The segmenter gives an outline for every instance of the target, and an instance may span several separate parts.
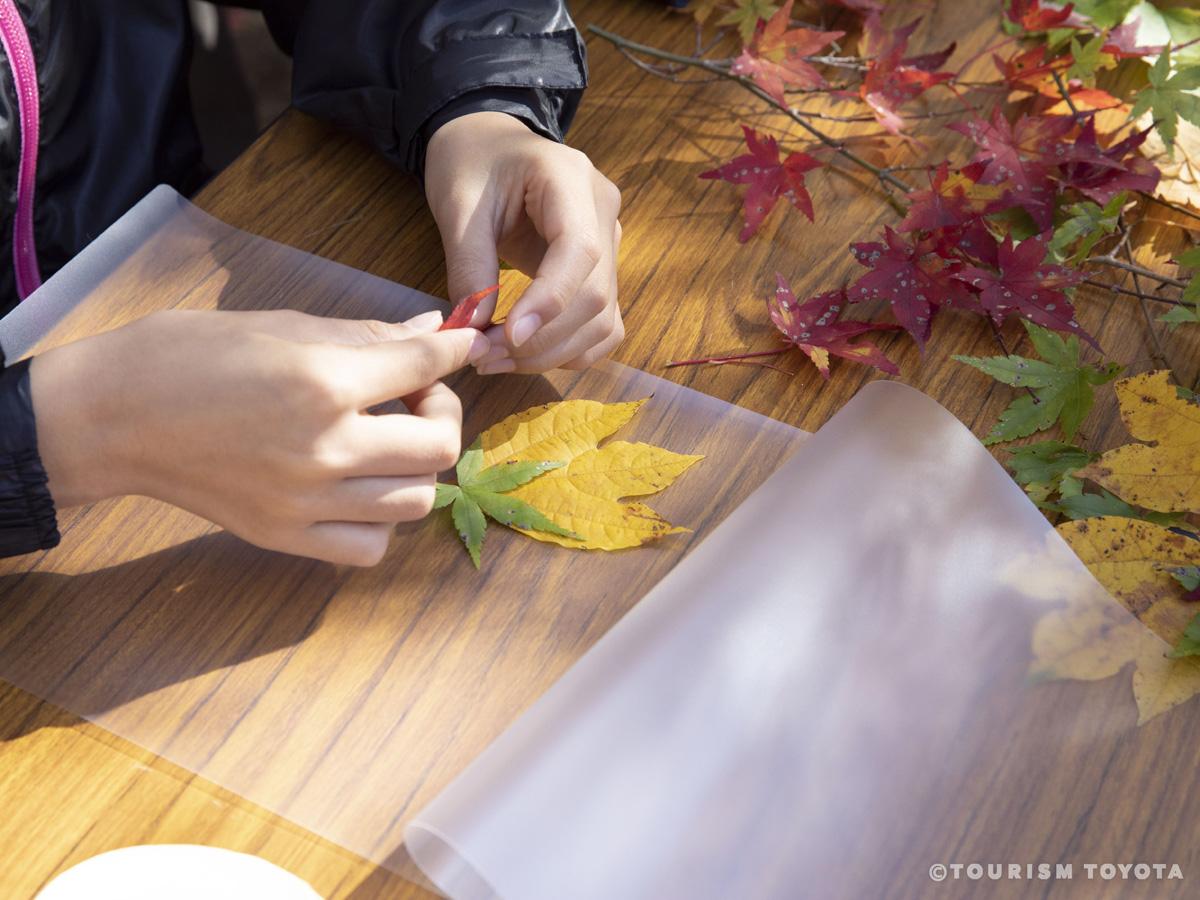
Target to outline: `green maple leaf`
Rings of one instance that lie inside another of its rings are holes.
[[[1010,386],[1031,390],[1033,395],[1022,393],[1012,401],[984,441],[986,445],[1016,439],[1050,428],[1057,422],[1069,440],[1094,403],[1094,386],[1114,379],[1123,367],[1116,364],[1100,366],[1081,364],[1079,339],[1073,335],[1065,339],[1053,332],[1023,320],[1034,347],[1041,359],[1030,359],[1016,355],[988,357],[953,356],[955,360],[965,363]]]
[[[1016,448],[1011,453],[1009,465],[1018,484],[1022,485],[1030,497],[1040,508],[1053,509],[1054,505],[1049,499],[1056,494],[1063,497],[1075,496],[1082,492],[1082,483],[1073,473],[1096,459],[1098,455],[1071,444],[1051,440]]]
[[[1132,9],[1138,5],[1138,0],[1077,0],[1073,3],[1074,11],[1090,21],[1099,28],[1106,29],[1113,27],[1121,23]]]
[[[1098,69],[1112,68],[1116,63],[1115,57],[1102,51],[1106,39],[1103,35],[1098,35],[1083,43],[1073,36],[1070,40],[1070,51],[1073,61],[1066,74],[1067,80],[1076,79],[1087,82],[1093,82]]]
[[[1149,71],[1149,85],[1138,94],[1129,117],[1134,120],[1148,110],[1152,112],[1156,128],[1172,158],[1179,118],[1200,126],[1200,96],[1190,93],[1200,87],[1200,65],[1185,66],[1171,75],[1170,50],[1164,50]]]
[[[501,462],[486,469],[482,469],[483,453],[478,439],[462,455],[456,467],[457,485],[438,483],[436,487],[435,509],[450,506],[453,523],[476,568],[480,568],[480,555],[489,517],[503,525],[555,534],[570,538],[579,538],[572,532],[560,527],[531,505],[506,493],[549,471],[564,466],[562,462],[538,461]]]
[[[1198,271],[1191,279],[1182,293],[1182,304],[1174,307],[1167,313],[1159,318],[1159,321],[1166,323],[1173,328],[1183,323],[1200,323],[1200,271]],[[1178,255],[1177,261],[1181,268],[1200,269],[1200,247],[1196,247]]]
[[[736,8],[727,13],[723,18],[719,20],[718,25],[736,25],[743,44],[749,44],[754,34],[759,21],[770,19],[777,11],[779,7],[770,0],[737,0]]]
[[[1119,217],[1128,197],[1121,192],[1102,208],[1091,200],[1069,205],[1065,210],[1068,217],[1055,228],[1048,249],[1056,261],[1074,265],[1088,257],[1096,244],[1105,237],[1114,233],[1119,226]],[[1076,249],[1068,251],[1073,244]]]

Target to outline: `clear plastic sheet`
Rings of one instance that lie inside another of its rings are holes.
[[[1128,697],[1073,685],[1031,686],[1026,679],[1033,625],[1055,602],[1102,605],[1117,623],[1128,620],[974,436],[932,400],[902,385],[877,381],[864,389],[657,586],[407,828],[409,852],[437,885],[455,900],[742,898],[933,896],[938,887],[926,874],[934,863],[1067,861],[1095,797],[1089,790],[1060,794],[1084,756],[1130,730],[1135,717]],[[1105,771],[1115,784],[1136,784],[1136,761],[1126,754]],[[1052,808],[1039,815],[1034,800],[1043,791],[1053,794]],[[1022,827],[1036,836],[1035,851],[1020,851]],[[936,896],[961,896],[973,884],[957,883]],[[1015,750],[1009,742],[1031,733],[1042,737]],[[1030,886],[1009,883],[1006,897]]]
[[[62,514],[63,545],[41,557],[0,561],[0,676],[409,878],[419,878],[400,845],[405,824],[734,507],[799,446],[804,432],[635,370],[612,364],[581,373],[482,379],[467,371],[452,382],[464,400],[468,436],[514,411],[567,396],[611,401],[653,397],[617,436],[708,457],[649,504],[671,520],[695,530],[638,550],[608,554],[563,550],[496,527],[489,528],[482,573],[474,571],[444,514],[400,529],[387,560],[372,570],[350,570],[258,550],[181,511],[143,498],[125,498]],[[228,309],[290,307],[318,314],[400,319],[445,303],[418,292],[230,228],[160,187],[0,325],[0,341],[11,358],[76,339],[163,308]]]
[[[1144,811],[1135,801],[1157,741],[1186,740],[1195,715],[1183,706],[1139,731],[1128,681],[1031,683],[1028,676],[1035,623],[1064,602],[1103,609],[1105,622],[1127,621],[975,437],[932,401],[898,384],[871,384],[814,436],[636,371],[615,365],[539,378],[458,378],[470,435],[510,412],[561,397],[654,398],[620,436],[708,456],[651,504],[670,519],[696,529],[649,548],[609,555],[571,552],[492,528],[478,575],[441,518],[403,529],[381,567],[355,572],[257,550],[180,511],[132,497],[63,515],[64,545],[34,561],[0,561],[0,675],[353,851],[418,880],[403,841],[444,891],[456,898],[747,898],[931,896],[930,865],[951,862],[1126,862],[1141,846],[1191,861],[1192,806]],[[238,309],[286,306],[324,314],[400,319],[438,303],[420,293],[226,227],[161,188],[1,324],[0,341],[12,358],[171,306]],[[1096,885],[1081,878],[1061,889],[1092,898]],[[972,885],[951,882],[940,896],[962,896]],[[1149,897],[1177,886],[1149,883]]]

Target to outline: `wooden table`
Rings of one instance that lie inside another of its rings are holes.
[[[867,239],[895,216],[859,173],[843,168],[810,178],[818,224],[777,209],[758,238],[739,246],[740,202],[736,188],[697,180],[696,173],[741,151],[736,121],[767,122],[732,85],[687,86],[656,80],[637,70],[604,42],[590,39],[591,86],[570,139],[621,187],[624,196],[621,295],[629,336],[615,358],[756,411],[813,431],[878,373],[838,362],[827,385],[806,361],[788,356],[782,363],[796,375],[748,366],[662,370],[665,361],[721,351],[768,348],[776,341],[762,304],[779,270],[805,295],[843,283],[859,269],[847,251],[849,241]],[[0,896],[26,898],[60,870],[107,849],[137,843],[197,841],[255,853],[306,877],[325,897],[427,897],[427,892],[239,797],[21,690],[0,684]],[[298,113],[288,112],[195,199],[205,210],[240,228],[438,295],[446,291],[439,240],[418,188],[356,142]],[[1010,398],[1009,391],[949,360],[953,353],[994,353],[993,335],[978,318],[949,314],[937,321],[932,346],[923,359],[908,339],[883,335],[879,341],[903,369],[903,380],[936,398],[978,434],[984,435]],[[1137,371],[1152,368],[1141,312],[1130,298],[1088,290],[1080,297],[1080,320],[1115,358]],[[592,22],[647,43],[686,51],[692,38],[687,23],[652,1],[594,0],[574,4],[580,26]],[[996,22],[970,3],[938,4],[920,33],[923,49],[959,40],[959,60],[996,37]],[[1106,393],[1083,428],[1089,446],[1111,446],[1125,439],[1111,399]],[[1193,329],[1169,338],[1167,346],[1184,380],[1200,376],[1200,347]],[[0,564],[0,597],[19,597],[21,578],[61,549]],[[1177,234],[1148,226],[1138,229],[1144,263],[1169,259]],[[142,556],[141,535],[120,534],[122,555]],[[1004,329],[1011,347],[1023,347],[1019,327]],[[62,514],[70,542],[69,526],[83,511]],[[600,627],[586,633],[583,646],[599,637]],[[1158,781],[1152,790],[1170,793],[1170,782]],[[116,533],[89,537],[92,541],[117,540]]]

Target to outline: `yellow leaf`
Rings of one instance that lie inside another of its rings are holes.
[[[1154,192],[1156,196],[1168,201],[1200,210],[1200,127],[1180,117],[1173,156],[1169,156],[1158,131],[1151,131],[1138,150],[1153,162],[1162,175]],[[1153,113],[1147,112],[1136,122],[1140,129],[1149,128],[1153,123]]]
[[[1179,399],[1166,371],[1159,371],[1140,375],[1117,382],[1116,390],[1123,420],[1132,436],[1150,444],[1129,444],[1104,453],[1100,459],[1081,470],[1078,474],[1091,479],[1129,503],[1149,509],[1165,512],[1200,511],[1200,407]]]
[[[530,537],[572,548],[612,550],[636,546],[663,536],[689,530],[672,525],[643,503],[622,502],[622,498],[656,493],[671,484],[685,470],[704,457],[675,453],[649,444],[614,441],[599,449],[596,444],[629,421],[646,401],[609,404],[584,400],[572,400],[536,407],[513,416],[486,430],[480,437],[484,468],[507,461],[558,461],[566,464],[512,490],[509,495],[528,503],[558,525],[582,537],[576,540],[544,532],[520,530]]]
[[[1130,662],[1135,661],[1145,628],[1109,600],[1074,603],[1043,616],[1035,626],[1032,644],[1034,658],[1029,675],[1036,680],[1049,679],[1101,680],[1116,674]]]
[[[1193,657],[1175,659],[1167,656],[1170,647],[1149,633],[1144,633],[1138,648],[1137,665],[1133,677],[1133,689],[1139,712],[1138,724],[1142,725],[1154,717],[1186,701],[1200,692],[1200,659]]]
[[[1101,516],[1064,523],[1056,527],[1058,531],[1100,583],[1136,617],[1167,643],[1174,645],[1196,612],[1195,607],[1183,600],[1184,588],[1164,569],[1168,567],[1200,564],[1200,543],[1153,523],[1116,516]]]
[[[1112,677],[1133,663],[1132,687],[1140,725],[1200,693],[1200,660],[1193,658],[1173,659],[1166,656],[1195,611],[1194,605],[1183,602],[1183,588],[1162,569],[1200,559],[1200,544],[1151,523],[1119,517],[1097,517],[1061,524],[1056,530],[1118,603],[1085,585],[1067,569],[1045,585],[1046,591],[1067,599],[1065,605],[1041,617],[1034,628],[1029,676],[1035,680],[1067,679],[1092,681]],[[1025,567],[1034,571],[1047,570],[1045,558],[1035,567]]]

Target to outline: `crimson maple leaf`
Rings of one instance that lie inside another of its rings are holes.
[[[1039,0],[1012,0],[1005,11],[1007,18],[1027,31],[1043,31],[1062,26],[1072,16],[1073,4],[1068,4],[1061,8],[1043,7]]]
[[[856,337],[872,331],[895,330],[899,327],[889,323],[838,321],[847,304],[844,289],[823,293],[800,303],[781,274],[777,274],[777,291],[768,301],[768,312],[773,322],[786,338],[806,354],[826,379],[830,378],[829,357],[833,355],[874,367],[893,375],[899,374],[899,368],[870,340],[853,341]]]
[[[1068,54],[1046,61],[1046,45],[1039,44],[1029,50],[1015,54],[1006,60],[994,53],[992,59],[1004,82],[1005,86],[1011,90],[1021,90],[1035,92],[1039,90],[1038,84],[1055,70],[1064,71],[1071,67],[1072,59]]]
[[[1066,154],[1059,140],[1075,126],[1072,117],[1041,116],[1035,117],[1022,116],[1014,126],[1009,124],[997,107],[990,123],[977,119],[946,126],[971,138],[980,149],[971,162],[983,167],[978,180],[981,184],[1004,186],[1008,201],[1026,210],[1040,229],[1051,227],[1056,189],[1052,180],[1053,166],[1047,161]]]
[[[826,80],[804,57],[816,54],[830,43],[844,36],[845,32],[839,31],[824,32],[801,27],[788,29],[794,0],[789,0],[767,22],[760,22],[750,43],[734,61],[731,70],[734,74],[750,78],[765,92],[782,106],[788,106],[785,91],[790,88],[809,88],[826,86]]]
[[[978,174],[969,174],[965,171],[950,174],[948,162],[942,162],[930,176],[930,190],[915,190],[908,194],[910,206],[904,219],[896,229],[901,232],[926,231],[963,228],[990,211],[1002,192],[999,188],[977,184]]]
[[[866,15],[872,12],[882,12],[883,8],[883,0],[833,0],[835,3],[860,14]]]
[[[439,328],[439,331],[468,327],[475,312],[483,299],[500,290],[500,285],[496,284],[490,287],[474,293],[465,298],[457,303],[451,313]]]
[[[860,97],[868,104],[879,123],[892,134],[899,134],[905,123],[898,109],[937,84],[952,80],[954,73],[933,71],[945,63],[954,50],[955,43],[936,53],[905,58],[908,41],[921,19],[916,20],[901,28],[890,30],[884,29],[879,13],[873,12],[864,23],[862,54],[868,57],[868,69],[859,90]]]
[[[1062,289],[1081,283],[1084,276],[1082,272],[1045,262],[1046,246],[1051,233],[1047,232],[1014,245],[1011,234],[1006,235],[998,250],[997,271],[974,266],[965,266],[953,276],[970,285],[975,292],[954,304],[985,313],[997,326],[1010,317],[1019,317],[1053,330],[1076,334],[1098,349],[1099,345],[1077,322],[1072,302]]]
[[[1065,145],[1060,166],[1060,179],[1065,185],[1073,187],[1102,206],[1124,191],[1154,192],[1161,173],[1154,164],[1136,152],[1148,136],[1150,128],[1133,134],[1124,140],[1106,149],[1100,147],[1097,140],[1094,119],[1088,118],[1075,141]]]
[[[858,262],[872,270],[858,279],[847,291],[850,301],[856,303],[876,299],[887,300],[899,324],[909,332],[922,350],[930,335],[933,316],[941,305],[957,299],[964,301],[967,293],[962,283],[952,276],[958,267],[933,252],[933,245],[928,242],[909,243],[889,227],[885,226],[885,242],[852,243],[851,249]]]
[[[699,174],[701,179],[716,179],[736,184],[747,184],[748,188],[743,202],[744,226],[739,235],[739,241],[744,242],[754,235],[779,198],[783,197],[812,221],[813,217],[812,201],[803,181],[805,173],[819,167],[819,161],[802,152],[792,152],[781,162],[777,140],[772,136],[758,133],[746,125],[741,125],[750,153],[739,156],[718,168]]]

